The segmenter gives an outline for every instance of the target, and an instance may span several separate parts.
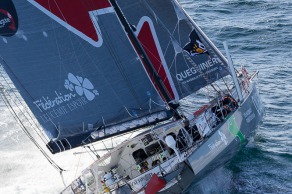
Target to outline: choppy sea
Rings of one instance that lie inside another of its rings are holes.
[[[265,106],[265,116],[262,124],[257,130],[251,142],[236,155],[231,161],[208,176],[197,185],[192,185],[186,193],[191,194],[195,193],[210,194],[224,193],[228,194],[245,193],[292,193],[292,58],[292,0],[222,0],[218,1],[210,0],[199,1],[195,0],[180,0],[181,4],[219,49],[223,50],[223,41],[227,41],[234,62],[236,66],[244,65],[250,71],[259,70],[258,86],[262,100]],[[60,174],[50,165],[24,134],[4,106],[0,106],[0,193],[7,194],[51,194],[58,193],[64,188]],[[55,158],[64,169],[69,169],[63,175],[65,183],[69,183],[72,177],[76,177],[80,170],[77,166],[88,165],[84,157],[74,153],[71,159],[67,157]],[[76,169],[70,169],[69,166],[76,166]]]
[[[198,185],[193,185],[187,194],[198,193],[273,193],[292,193],[292,1],[288,0],[222,0],[218,1],[206,0],[202,1],[188,0],[180,1],[185,9],[217,46],[223,51],[222,41],[227,41],[235,64],[239,65],[242,64],[246,66],[248,70],[260,70],[258,83],[260,94],[265,106],[265,115],[263,123],[256,131],[253,141],[246,147],[234,158],[227,164],[210,175]]]

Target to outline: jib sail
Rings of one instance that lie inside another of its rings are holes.
[[[205,86],[229,74],[227,62],[223,56],[207,38],[201,30],[188,16],[176,0],[161,0],[157,1],[151,0],[117,0],[118,4],[126,17],[130,25],[132,25],[139,40],[143,46],[145,51],[163,80],[173,98],[178,100],[187,96]]]

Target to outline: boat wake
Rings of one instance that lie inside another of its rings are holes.
[[[10,113],[8,109],[6,108],[1,108],[0,115],[1,120],[0,123],[0,147],[1,147],[0,151],[5,150],[10,147],[11,147],[11,144],[17,144],[22,142],[21,137],[23,134],[20,127],[16,124],[15,120],[11,117],[10,118]]]
[[[201,193],[201,194],[230,193],[232,182],[232,172],[229,170],[223,167],[222,167],[215,170],[205,178],[196,184],[191,186],[190,188],[185,194]]]

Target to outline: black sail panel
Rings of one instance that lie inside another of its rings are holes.
[[[136,35],[143,46],[145,51],[163,80],[168,90],[172,95],[174,99],[179,100],[189,95],[203,87],[229,74],[228,66],[226,60],[222,55],[207,38],[194,22],[189,18],[176,0],[117,0],[118,4],[123,12],[130,25],[134,26],[136,31]]]
[[[116,129],[107,127],[141,118],[147,115],[162,113],[161,120],[168,116],[163,112],[165,108],[164,103],[149,78],[133,46],[129,40],[111,4],[106,0],[81,1],[59,0],[50,1],[44,0],[30,0],[26,1],[12,0],[0,0],[0,21],[6,21],[5,25],[0,27],[0,54],[3,60],[3,66],[43,128],[50,141],[48,145],[52,152],[58,152],[100,139],[121,133],[123,129]],[[102,136],[91,137],[91,133],[102,130]]]

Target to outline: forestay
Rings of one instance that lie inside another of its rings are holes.
[[[114,130],[112,126],[128,121],[135,120],[146,115],[157,114],[153,120],[157,121],[165,119],[169,116],[164,111],[165,105],[149,78],[135,49],[128,37],[109,1],[103,0],[82,1],[60,0],[49,1],[45,0],[0,0],[0,34],[1,38],[0,45],[0,54],[3,59],[3,66],[39,122],[43,127],[48,138],[48,146],[51,152],[55,153],[134,129],[135,127],[123,129],[124,131]],[[93,139],[90,134],[95,131],[103,133]],[[146,118],[145,123],[149,123]]]

